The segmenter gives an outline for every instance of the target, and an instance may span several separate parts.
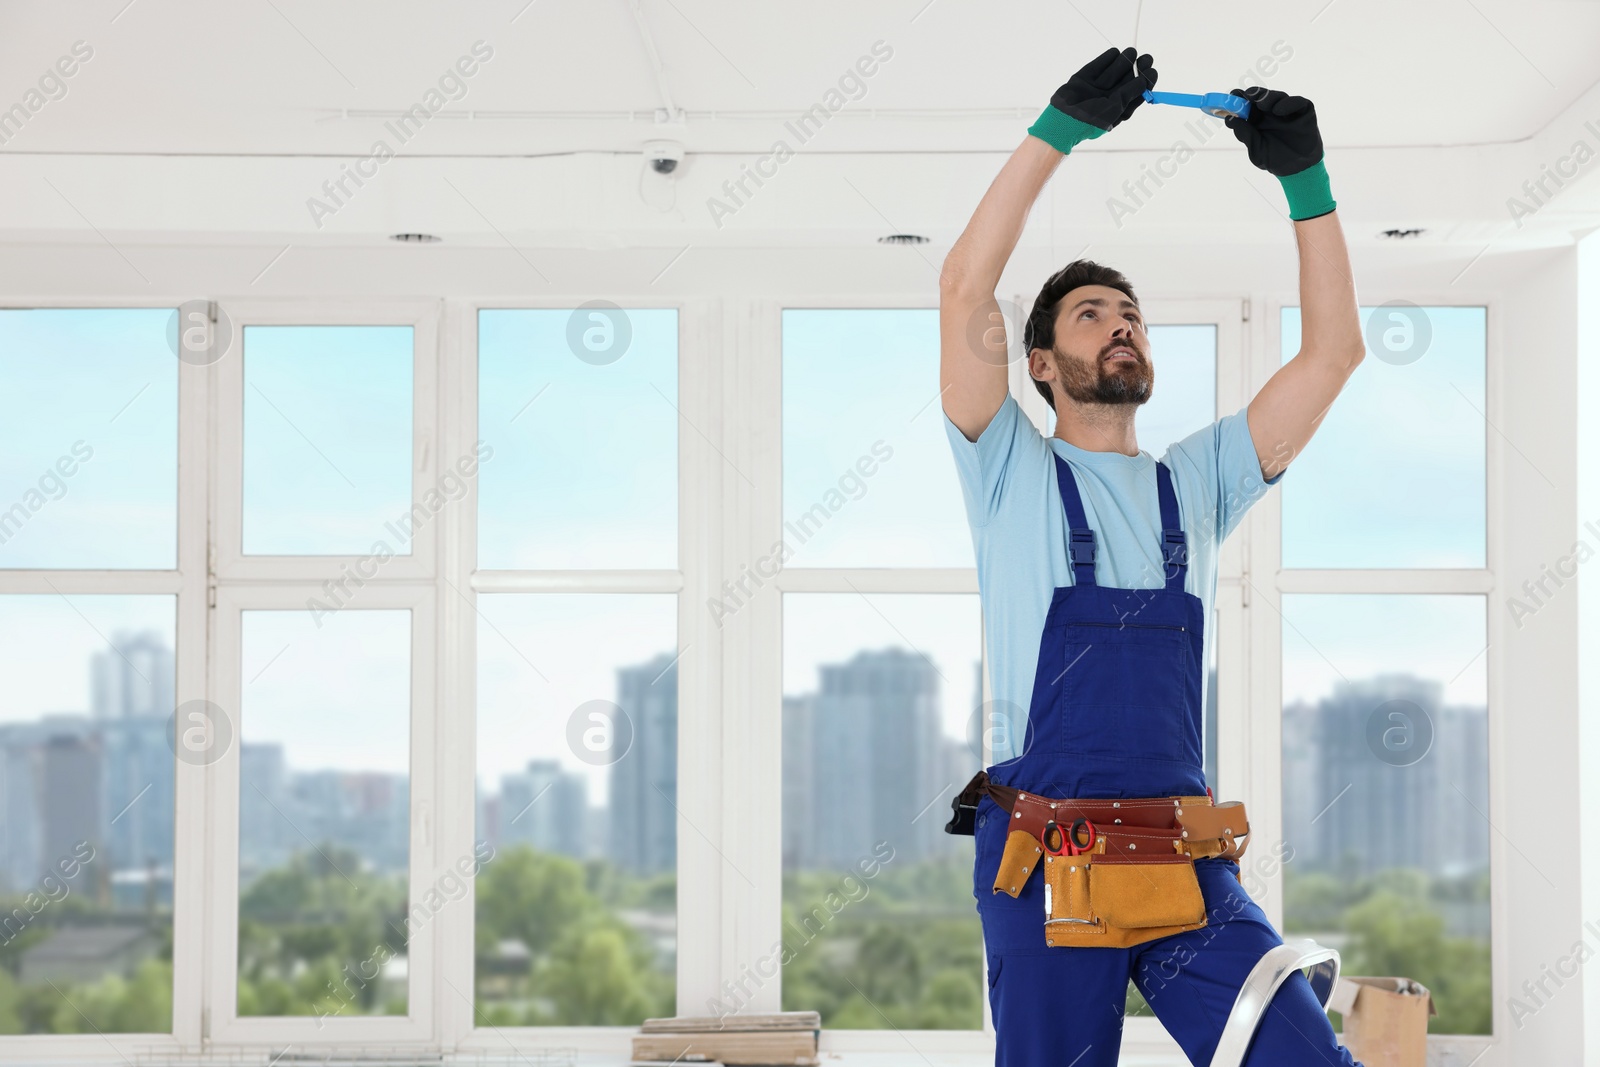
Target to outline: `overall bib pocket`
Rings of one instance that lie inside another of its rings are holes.
[[[1072,622],[1063,633],[1062,663],[1068,664],[1059,684],[1058,707],[1062,748],[1067,752],[1177,760],[1189,759],[1191,744],[1186,737],[1186,681],[1191,667],[1188,635],[1181,628],[1149,626],[1101,629],[1096,625]]]

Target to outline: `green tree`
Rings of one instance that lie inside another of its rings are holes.
[[[19,992],[17,984],[8,971],[0,967],[0,1034],[14,1035],[24,1033],[24,1020],[19,1008]]]
[[[379,1002],[378,968],[386,959],[406,953],[405,911],[408,895],[405,875],[367,871],[355,850],[325,844],[319,849],[294,854],[285,865],[262,873],[241,893],[239,928],[239,1013],[245,1015],[369,1014],[389,1009]]]
[[[477,1000],[480,1021],[493,1025],[633,1025],[650,1016],[673,1014],[675,975],[663,969],[645,936],[617,917],[621,909],[671,915],[677,898],[672,874],[640,878],[613,864],[598,861],[586,863],[520,846],[503,849],[477,878]],[[518,942],[528,953],[525,967],[501,946]]]
[[[648,949],[634,931],[612,920],[592,919],[567,931],[535,972],[534,989],[556,1006],[554,1021],[566,1025],[635,1025],[646,1017],[672,1014],[673,988],[652,968]]]
[[[479,875],[477,883],[477,948],[480,953],[491,951],[503,940],[518,939],[535,955],[547,953],[567,929],[604,912],[598,899],[587,889],[584,867],[570,858],[540,853],[523,845],[502,850],[493,863]]]
[[[1399,891],[1382,888],[1346,913],[1345,926],[1354,936],[1343,968],[1350,974],[1405,976],[1429,988],[1439,1015],[1430,1020],[1430,1030],[1441,1033],[1489,1033],[1492,1021],[1488,944],[1481,942],[1444,936],[1444,922],[1412,884]]]

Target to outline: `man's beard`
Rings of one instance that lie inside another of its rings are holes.
[[[1099,352],[1092,367],[1077,359],[1060,353],[1053,353],[1058,375],[1058,383],[1067,396],[1075,402],[1112,405],[1131,404],[1138,405],[1149,401],[1153,390],[1153,370],[1146,359],[1132,344],[1113,342]],[[1120,361],[1108,362],[1105,358],[1110,351],[1121,346],[1135,352],[1137,363]]]

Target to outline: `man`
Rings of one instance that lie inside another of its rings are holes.
[[[1044,284],[1023,333],[1030,375],[1055,412],[1055,434],[1046,439],[1026,421],[1007,389],[1007,360],[994,291],[1036,197],[1071,147],[1127,121],[1157,80],[1151,57],[1109,48],[1064,84],[995,179],[943,265],[940,308],[942,404],[974,536],[995,704],[1029,709],[1025,726],[1002,736],[971,822],[976,842],[974,886],[985,936],[999,1067],[1093,1067],[1117,1062],[1126,987],[1130,977],[1194,1064],[1209,1064],[1240,986],[1257,960],[1282,940],[1241,885],[1238,863],[1220,853],[1192,860],[1205,908],[1205,925],[1127,947],[1055,947],[1046,935],[1044,877],[1031,878],[1013,895],[994,886],[1013,818],[1007,789],[1045,798],[1189,798],[1210,805],[1202,767],[1201,695],[1219,547],[1253,501],[1278,482],[1362,359],[1364,349],[1347,252],[1331,195],[1314,110],[1309,100],[1255,87],[1249,120],[1226,119],[1255,165],[1281,178],[1298,244],[1304,343],[1246,407],[1172,445],[1159,463],[1135,444],[1135,412],[1152,394],[1154,374],[1147,328],[1131,284],[1120,273],[1087,260],[1071,263]],[[1277,993],[1258,1027],[1247,1064],[1352,1064],[1304,976],[1295,971]]]

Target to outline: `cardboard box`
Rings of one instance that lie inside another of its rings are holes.
[[[1428,1018],[1438,1014],[1427,988],[1408,978],[1388,977],[1340,976],[1326,1009],[1342,1014],[1344,1022],[1341,1040],[1352,1056],[1366,1067],[1426,1067],[1426,1042]]]

